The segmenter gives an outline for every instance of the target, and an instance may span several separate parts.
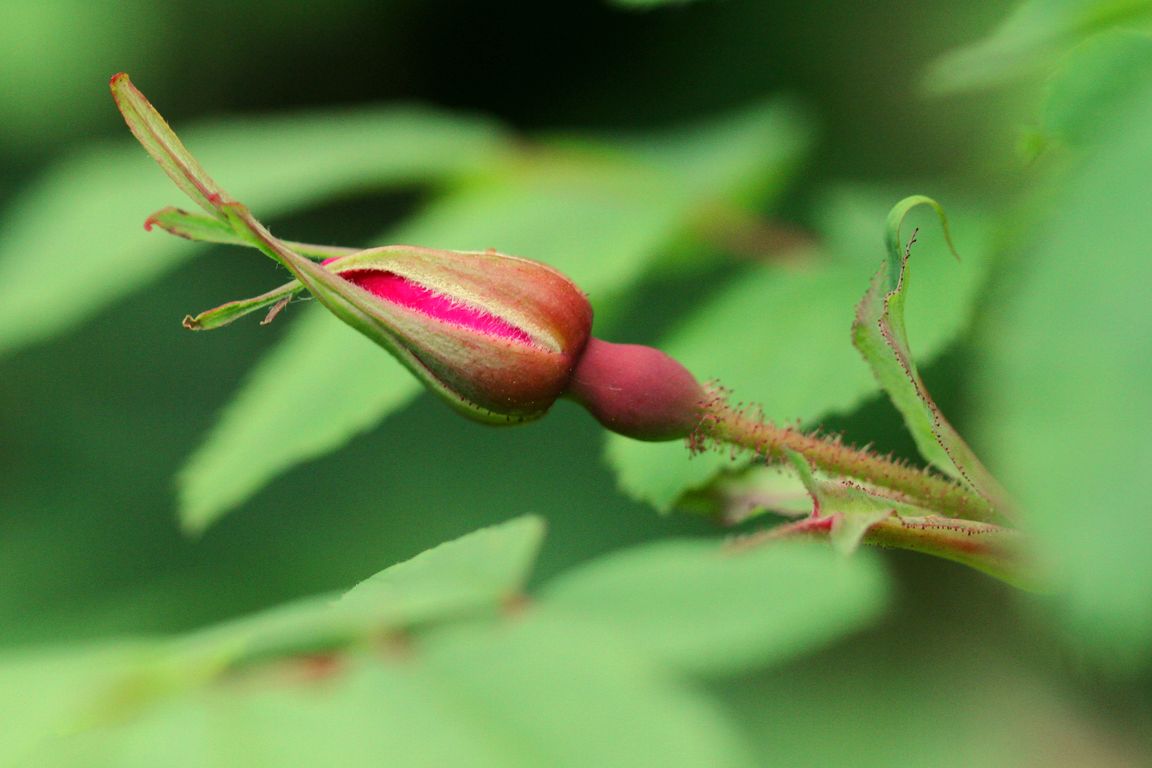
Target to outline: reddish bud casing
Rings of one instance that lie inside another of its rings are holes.
[[[592,312],[586,297],[568,278],[544,264],[491,251],[461,252],[406,246],[391,246],[363,251],[327,262],[326,269],[342,278],[341,285],[314,285],[309,287],[322,300],[335,290],[343,301],[326,305],[349,322],[341,308],[350,303],[358,310],[352,324],[393,354],[455,408],[473,418],[490,423],[517,423],[541,417],[564,391],[591,332]]]

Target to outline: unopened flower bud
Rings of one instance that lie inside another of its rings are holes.
[[[543,264],[490,251],[464,252],[390,245],[327,261],[325,268],[342,280],[324,280],[308,287],[338,315],[394,354],[402,363],[459,411],[487,423],[517,423],[541,417],[565,390],[591,329],[592,311],[585,295],[562,274]]]
[[[192,329],[216,328],[256,309],[272,306],[269,320],[301,289],[307,289],[336,316],[385,348],[449,404],[472,418],[499,425],[540,418],[565,393],[588,409],[606,428],[644,440],[665,440],[688,435],[696,425],[705,394],[691,374],[672,358],[652,348],[590,340],[592,309],[586,297],[569,279],[547,265],[494,252],[461,252],[406,246],[387,246],[342,255],[318,264],[293,249],[302,246],[277,239],[244,205],[228,196],[208,175],[142,93],[121,72],[109,83],[118,106],[134,135],[176,184],[210,215],[206,220],[176,209],[166,209],[148,221],[168,220],[167,230],[188,238],[253,245],[286,267],[297,280],[253,299],[232,302],[184,321]]]

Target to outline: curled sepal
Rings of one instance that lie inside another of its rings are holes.
[[[211,330],[225,326],[246,315],[269,307],[275,312],[304,289],[299,282],[294,280],[258,296],[246,299],[235,300],[197,314],[186,316],[182,323],[185,328],[196,331]],[[265,323],[271,320],[272,314]]]
[[[230,201],[228,196],[208,175],[159,113],[132,83],[126,73],[118,73],[111,78],[110,87],[113,97],[129,128],[140,143],[159,164],[176,185],[206,211],[217,218],[221,218],[219,207],[221,203]]]
[[[168,207],[154,213],[145,222],[145,228],[150,231],[155,227],[168,233],[188,240],[211,243],[253,246],[249,239],[237,234],[226,220],[189,212],[175,207]],[[305,243],[294,241],[283,241],[285,245],[300,255],[316,260],[323,260],[351,254],[360,249],[346,247]]]
[[[939,203],[928,197],[918,195],[902,199],[890,212],[887,225],[887,257],[857,308],[853,329],[853,342],[871,368],[875,378],[901,413],[920,452],[926,460],[990,502],[999,518],[1006,517],[1005,495],[998,483],[959,434],[943,415],[926,388],[911,353],[904,318],[904,309],[908,287],[910,245],[902,242],[900,232],[902,222],[910,210],[920,205],[929,205],[939,215],[948,246],[952,245],[947,219]]]

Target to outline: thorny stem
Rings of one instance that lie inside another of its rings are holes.
[[[781,427],[767,422],[750,409],[730,406],[721,394],[705,405],[702,420],[691,440],[696,451],[710,441],[741,447],[769,460],[783,460],[789,451],[800,454],[816,468],[832,474],[857,479],[871,485],[897,492],[913,503],[950,517],[989,522],[999,521],[1003,517],[987,500],[957,483],[929,472],[843,443],[838,437],[807,434],[790,427]]]

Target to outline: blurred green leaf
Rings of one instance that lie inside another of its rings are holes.
[[[1124,26],[1148,29],[1152,18],[1152,0],[1025,0],[985,39],[950,52],[941,57],[932,65],[925,79],[925,86],[935,93],[949,93],[993,86],[1052,67],[1058,56],[1094,33],[1117,26]]]
[[[797,267],[766,266],[751,270],[710,299],[660,346],[701,378],[717,378],[738,400],[761,403],[766,418],[781,423],[814,422],[829,414],[849,412],[875,390],[875,383],[852,346],[849,333],[855,306],[876,264],[884,258],[884,223],[891,199],[875,192],[842,190],[826,202],[820,211],[826,244],[813,259]],[[914,343],[920,360],[930,360],[967,328],[990,260],[989,227],[977,210],[950,204],[956,222],[955,239],[965,261],[957,266],[938,231],[923,231],[917,264],[921,277],[906,309],[908,327],[915,329]],[[692,458],[680,443],[651,444],[611,436],[607,454],[626,493],[668,511],[685,491],[701,488],[723,470],[742,465],[724,453],[705,453]]]
[[[520,595],[533,566],[544,534],[544,523],[536,517],[522,517],[468,534],[385,569],[342,595],[322,595],[301,600],[196,633],[177,648],[184,658],[210,658],[218,664],[237,664],[256,659],[339,648],[420,624],[500,609]]]
[[[641,649],[647,656],[678,669],[701,674],[729,674],[799,656],[873,621],[886,604],[888,584],[879,562],[866,552],[847,559],[825,545],[780,542],[737,553],[725,551],[714,542],[670,541],[637,548],[596,560],[551,582],[542,592],[542,607],[596,621]]]
[[[349,768],[386,765],[405,766],[459,765],[492,766],[514,765],[515,750],[493,743],[468,713],[458,711],[442,683],[419,665],[360,661],[351,668],[339,668],[336,679],[309,680],[303,670],[294,677],[290,671],[246,684],[208,688],[164,704],[134,720],[114,727],[92,730],[49,744],[36,757],[41,768],[132,768],[161,765],[177,768],[218,768],[258,766],[339,766]]]
[[[147,215],[180,195],[140,148],[117,145],[90,149],[57,165],[0,217],[0,355],[63,332],[168,270],[193,252],[189,243],[157,235],[147,236],[140,226]],[[507,146],[493,125],[473,118],[413,108],[396,108],[325,113],[248,121],[231,121],[182,131],[190,148],[232,194],[269,218],[319,202],[340,193],[379,186],[442,181],[477,167]]]
[[[791,468],[778,464],[768,465],[747,465],[733,472],[722,472],[713,477],[707,484],[687,491],[677,501],[678,507],[685,511],[714,519],[721,524],[734,525],[765,511],[788,517],[800,517],[810,514],[813,508],[813,499],[801,480]]]
[[[179,477],[181,520],[186,529],[200,532],[226,511],[246,499],[285,468],[305,459],[321,456],[346,442],[353,435],[374,426],[381,413],[401,407],[417,394],[420,385],[397,361],[329,314],[320,310],[297,319],[290,308],[287,313],[297,324],[288,337],[257,365],[235,399],[229,404],[203,446],[189,460]]]
[[[1112,118],[1115,111],[1128,103],[1133,93],[1147,81],[1152,70],[1152,36],[1131,31],[1119,31],[1099,35],[1087,41],[1072,52],[1051,80],[1044,115],[1046,131],[1064,141],[1077,146],[1096,138],[1098,123]]]
[[[480,530],[427,551],[408,561],[391,567],[360,583],[345,594],[341,601],[341,606],[385,604],[401,596],[408,601],[414,597],[452,604],[499,606],[521,594],[537,557],[544,535],[544,522],[538,517],[526,516]]]
[[[610,635],[582,624],[551,618],[535,617],[503,626],[452,629],[430,638],[411,656],[351,660],[311,679],[306,666],[285,666],[175,699],[124,725],[94,729],[50,745],[37,756],[37,768],[129,768],[160,765],[188,768],[240,766],[494,766],[742,766],[749,765],[743,745],[710,701],[659,672],[645,660],[618,647]]]
[[[26,757],[40,742],[89,720],[107,706],[108,696],[126,676],[140,667],[142,658],[147,658],[153,649],[147,644],[109,643],[82,649],[44,650],[10,653],[0,659],[0,766],[27,765]]]
[[[855,648],[841,649],[736,681],[720,694],[754,743],[762,766],[852,766],[856,768],[889,768],[906,766],[1015,768],[1042,765],[1048,768],[1078,768],[1085,766],[1119,768],[1148,762],[1108,725],[1077,713],[1078,704],[1065,687],[1044,679],[1017,654],[988,641],[979,649],[957,647],[956,632],[963,632],[961,624],[952,624],[952,632],[921,639],[927,624],[920,615],[913,625],[906,625],[879,641],[872,635]],[[986,621],[989,606],[984,602],[973,605],[969,621]]]
[[[426,552],[363,582],[334,605],[319,597],[162,644],[120,646],[114,655],[76,653],[0,666],[0,680],[29,687],[44,701],[12,716],[24,735],[0,746],[0,758],[18,758],[39,746],[36,766],[233,765],[377,765],[384,755],[389,764],[576,765],[747,766],[743,745],[710,700],[687,687],[665,668],[663,661],[684,662],[684,653],[648,653],[617,625],[620,605],[594,616],[551,598],[497,621],[473,621],[475,608],[497,608],[521,590],[543,534],[540,520],[529,517],[484,529]],[[747,634],[732,625],[733,612],[717,613],[714,589],[736,594],[735,603],[758,611],[766,577],[789,592],[793,583],[825,581],[823,588],[808,588],[807,611],[832,607],[827,598],[839,591],[851,616],[874,608],[880,574],[874,567],[835,560],[829,551],[783,547],[725,559],[712,543],[695,545],[666,545],[664,561],[639,572],[641,592],[650,592],[658,578],[667,592],[650,594],[655,600],[676,596],[700,576],[699,595],[658,626],[647,625],[649,642],[652,632],[720,620],[710,636],[723,642],[709,653],[748,652]],[[431,618],[456,620],[387,646],[387,631]],[[4,687],[0,698],[6,705],[26,698],[23,687]],[[697,668],[706,646],[697,645],[690,668]],[[773,613],[788,625],[796,611]],[[749,567],[767,556],[776,567]],[[342,651],[322,658],[311,655],[320,650]],[[239,670],[237,662],[265,661]],[[369,659],[355,649],[376,648]],[[826,630],[799,634],[824,637]]]
[[[560,141],[501,165],[433,203],[380,241],[465,250],[491,248],[554,265],[585,290],[599,313],[644,275],[667,242],[691,229],[696,214],[733,196],[766,195],[779,190],[805,147],[804,123],[790,106],[769,103],[692,129],[691,140],[681,131],[617,143]],[[180,475],[182,518],[198,529],[236,506],[281,471],[334,449],[406,403],[420,386],[383,352],[360,341],[351,330],[308,318],[291,331],[285,345],[265,358]],[[312,402],[307,429],[284,433],[302,402]]]
[[[0,120],[5,129],[0,132],[0,150],[12,151],[46,144],[63,136],[85,135],[95,123],[107,121],[112,115],[107,109],[106,92],[100,88],[117,66],[124,66],[126,61],[148,62],[150,68],[164,74],[169,68],[163,40],[154,31],[165,28],[172,10],[144,0],[49,0],[37,3],[6,3],[0,31]]]
[[[1025,518],[1053,561],[1059,594],[1053,601],[1069,633],[1069,639],[1101,664],[1119,670],[1150,667],[1152,639],[1152,520],[1144,481],[1152,467],[1152,448],[1145,431],[1152,420],[1152,316],[1150,310],[1152,219],[1148,190],[1152,164],[1152,76],[1125,103],[1095,127],[1096,139],[1054,193],[1049,214],[1035,229],[1026,246],[1027,261],[999,297],[979,348],[985,354],[976,369],[981,375],[982,435],[1007,486],[1017,493]]]
[[[424,647],[428,666],[450,691],[458,706],[474,718],[482,718],[490,740],[512,746],[515,765],[586,766],[748,766],[746,749],[713,702],[665,673],[650,659],[629,649],[616,633],[581,620],[542,611],[517,622],[486,628],[447,630]]]
[[[468,534],[388,568],[358,585],[343,596],[325,595],[315,596],[165,642],[132,642],[38,654],[11,654],[0,662],[0,764],[5,766],[48,737],[143,714],[143,729],[153,728],[150,710],[166,707],[160,702],[183,695],[237,666],[326,651],[345,650],[359,643],[378,642],[390,633],[418,625],[498,611],[521,592],[536,557],[545,530],[539,518],[524,517]]]

